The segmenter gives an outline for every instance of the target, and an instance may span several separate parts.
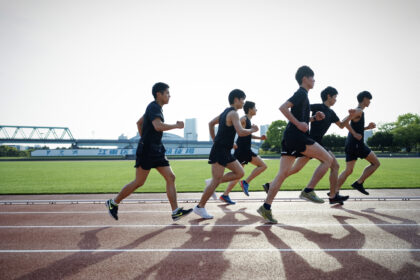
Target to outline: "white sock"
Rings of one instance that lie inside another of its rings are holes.
[[[114,199],[111,199],[111,204],[115,205],[113,206],[118,206],[118,203],[115,202]]]
[[[173,213],[171,214],[176,214],[176,213],[180,208],[179,207],[171,212]]]

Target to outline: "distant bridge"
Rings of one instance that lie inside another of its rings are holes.
[[[123,139],[110,140],[108,139],[75,139],[68,127],[56,127],[34,126],[18,126],[0,125],[0,143],[3,144],[64,144],[70,144],[74,146],[114,146],[123,145],[132,146],[138,142],[137,140]]]
[[[72,134],[69,128],[65,127],[54,127],[32,126],[10,126],[0,125],[0,144],[15,144],[19,145],[24,144],[34,144],[38,145],[45,144],[69,144],[75,147],[89,146],[90,147],[114,146],[123,147],[136,148],[139,140],[140,139],[75,139]],[[188,148],[194,148],[211,147],[213,143],[212,141],[181,140],[167,140],[163,139],[164,144],[171,147]],[[261,143],[252,143],[254,147],[259,147]]]

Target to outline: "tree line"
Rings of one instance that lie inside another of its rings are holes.
[[[420,144],[420,116],[417,114],[408,113],[399,116],[395,122],[387,123],[380,125],[375,133],[371,137],[367,139],[367,143],[373,150],[383,152],[419,152]],[[287,125],[287,122],[282,120],[278,120],[271,123],[267,132],[267,139],[261,146],[262,151],[269,151],[277,153],[281,153],[281,144],[283,133]],[[333,134],[328,134],[323,137],[323,145],[335,152],[344,152],[344,149],[346,137]]]

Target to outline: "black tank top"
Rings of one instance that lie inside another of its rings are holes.
[[[233,111],[235,109],[231,107],[225,109],[219,118],[219,122],[218,131],[216,136],[214,140],[214,144],[217,146],[232,149],[236,132],[234,126],[227,126],[226,123],[226,118],[229,112]]]
[[[359,121],[355,122],[352,119],[350,124],[352,128],[353,128],[355,132],[361,135],[362,135],[362,139],[359,141],[363,141],[364,137],[364,131],[365,123],[364,116],[364,112],[362,112],[362,115]],[[349,137],[353,138],[353,140],[356,140],[352,135],[349,131],[348,136]]]
[[[250,134],[251,135],[240,137],[238,137],[236,142],[239,150],[247,150],[251,148],[251,143],[252,135]],[[252,128],[251,127],[251,123],[247,116],[246,117],[246,124],[245,128],[248,129]]]

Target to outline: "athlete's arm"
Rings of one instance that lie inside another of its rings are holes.
[[[349,125],[351,124],[347,122],[346,124],[345,122],[345,126],[355,139],[360,140],[362,139],[362,135],[359,135],[361,134],[355,132],[354,129]]]
[[[137,126],[140,137],[142,136],[142,128],[144,121],[144,114],[137,122]]]
[[[292,107],[293,107],[293,103],[289,102],[291,101],[286,101],[285,103],[281,105],[279,109],[288,120],[292,123],[300,130],[304,132],[306,132],[309,128],[307,123],[303,122],[299,122],[293,115],[290,111],[289,109]]]
[[[219,123],[219,117],[221,116],[218,116],[216,117],[212,120],[209,122],[209,130],[211,138],[214,140],[215,136],[215,131],[214,129],[215,125]]]
[[[347,126],[345,124],[349,122],[354,115],[355,115],[356,111],[355,109],[350,109],[349,111],[349,115],[345,117],[342,121],[337,121],[335,124],[341,129],[342,129]]]
[[[250,129],[245,129],[241,124],[238,113],[236,111],[232,111],[228,113],[227,118],[231,118],[230,119],[239,137],[242,137],[247,136],[253,133],[258,131],[258,127],[256,125],[252,125]]]
[[[355,132],[353,128],[351,127],[350,122],[352,120],[357,118],[361,119],[360,118],[362,114],[362,110],[358,109],[355,110],[357,111],[353,114],[354,115],[349,117],[347,123],[346,121],[345,126],[348,130],[353,136],[355,138],[358,140],[360,140],[362,139],[362,135],[359,135],[361,134]]]
[[[314,115],[315,116],[311,116],[309,120],[310,123],[311,121],[311,123],[315,121],[316,121],[316,116]]]
[[[242,116],[244,117],[240,117],[242,118],[240,119],[242,127],[244,127],[245,129],[246,125],[246,116]]]
[[[368,126],[364,128],[364,130],[368,130],[376,128],[376,124],[372,122],[370,122]]]
[[[180,128],[180,129],[184,128],[184,122],[182,121],[177,121],[177,123],[175,124],[164,124],[160,118],[157,118],[152,121],[152,125],[153,124],[155,130],[161,132],[171,130],[176,128]]]
[[[252,139],[266,140],[266,135],[258,136],[256,136],[252,135]]]
[[[318,111],[315,113],[316,114],[310,117],[310,122],[319,121],[323,120],[325,118],[325,114],[323,112],[319,111]]]

